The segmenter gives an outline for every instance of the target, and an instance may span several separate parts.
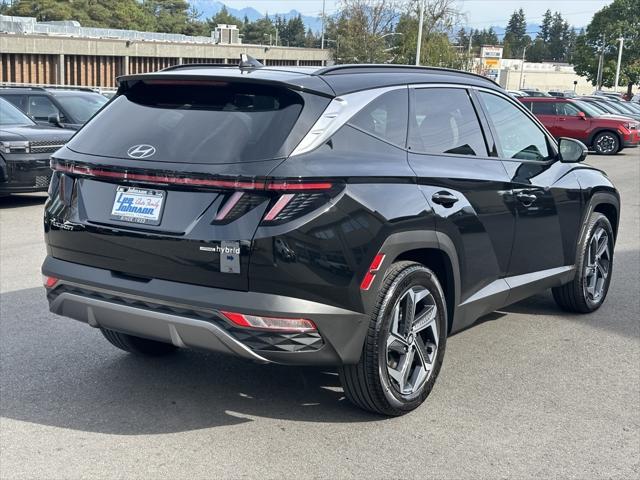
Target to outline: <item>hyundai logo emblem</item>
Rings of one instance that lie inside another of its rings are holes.
[[[155,154],[156,150],[154,146],[146,144],[138,144],[140,145],[135,145],[129,148],[127,152],[127,155],[133,158],[140,159],[149,157]]]

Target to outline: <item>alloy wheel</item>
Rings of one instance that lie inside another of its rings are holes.
[[[600,153],[604,154],[608,154],[615,153],[617,146],[617,139],[613,135],[609,134],[605,134],[598,137],[596,141],[596,148]]]
[[[387,371],[394,387],[401,395],[411,395],[419,391],[430,377],[437,355],[439,335],[437,321],[438,312],[434,297],[426,287],[418,285],[409,288],[401,296],[393,308],[388,337],[386,343]]]
[[[583,282],[585,297],[591,301],[596,303],[600,301],[603,295],[611,264],[611,254],[609,244],[609,237],[604,228],[598,227],[594,232],[589,243],[583,275]]]

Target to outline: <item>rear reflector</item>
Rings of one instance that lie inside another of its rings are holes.
[[[383,261],[384,261],[385,255],[379,252],[374,258],[370,266],[361,283],[360,289],[365,291],[369,289],[374,280],[377,273]]]
[[[278,215],[290,201],[294,196],[294,194],[283,194],[277,201],[265,216],[264,219],[266,221],[271,221],[275,219]]]
[[[220,311],[226,318],[236,325],[243,327],[280,331],[299,332],[306,332],[317,331],[316,325],[311,320],[299,318],[284,318],[268,317],[245,314],[224,311]]]
[[[58,283],[59,279],[54,277],[43,275],[43,283],[44,287],[48,289],[52,288]]]

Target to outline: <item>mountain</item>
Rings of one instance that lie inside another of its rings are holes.
[[[279,12],[267,12],[271,19],[277,15],[286,20],[297,17],[300,14],[306,28],[310,28],[315,32],[321,31],[321,24],[320,11],[317,16],[302,15],[296,10],[291,10],[285,13]],[[213,16],[223,8],[225,4],[219,1],[199,0],[189,0],[190,5],[194,7],[200,14],[200,19],[204,20]],[[232,15],[242,20],[246,16],[250,21],[254,21],[264,17],[264,14],[251,7],[246,7],[241,9],[237,9],[226,6],[228,12]]]

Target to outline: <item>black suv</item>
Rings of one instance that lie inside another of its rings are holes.
[[[0,196],[16,193],[47,191],[52,173],[49,164],[49,156],[62,146],[75,132],[71,130],[62,130],[58,128],[49,128],[37,125],[29,118],[10,103],[0,98]]]
[[[556,141],[528,111],[490,80],[472,74],[442,69],[384,65],[336,66],[317,69],[267,68],[246,60],[237,67],[178,66],[156,73],[120,77],[118,95],[51,160],[55,174],[44,218],[48,253],[42,269],[51,311],[99,327],[111,343],[128,352],[158,356],[185,347],[224,352],[260,362],[337,366],[347,398],[362,408],[388,415],[399,415],[420,406],[431,390],[442,364],[447,336],[468,326],[486,313],[551,287],[561,308],[586,314],[603,303],[611,280],[613,252],[620,208],[618,192],[603,172],[582,163],[587,151],[582,143],[567,138]]]
[[[106,97],[88,88],[79,88],[67,87],[63,88],[47,87],[10,87],[0,87],[0,96],[13,104],[39,124],[48,124],[58,127],[77,130],[82,126],[108,101]]]

